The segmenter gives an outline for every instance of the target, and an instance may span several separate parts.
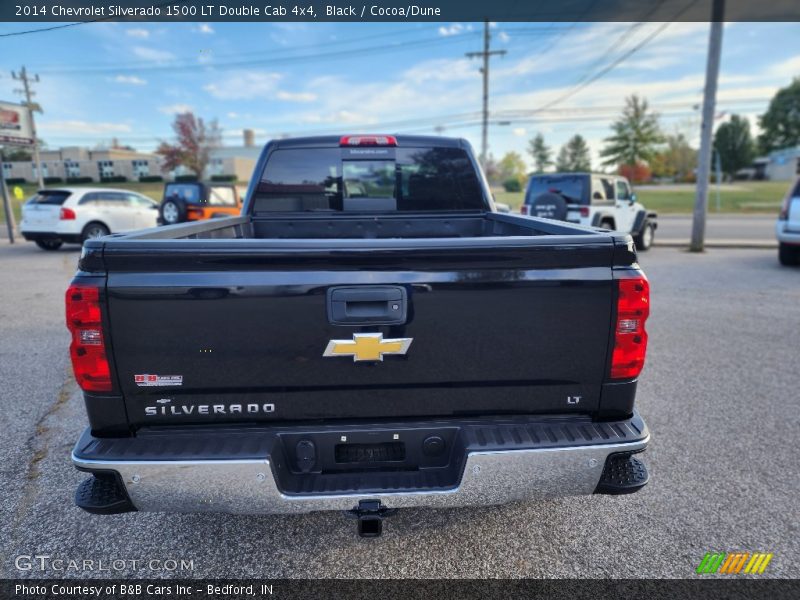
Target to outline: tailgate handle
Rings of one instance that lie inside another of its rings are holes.
[[[405,324],[407,315],[407,295],[404,287],[396,286],[360,286],[358,287],[341,287],[329,288],[327,292],[327,307],[329,323],[336,325],[388,325]]]

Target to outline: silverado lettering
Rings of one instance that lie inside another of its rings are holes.
[[[218,405],[210,405],[154,406],[149,406],[145,407],[145,413],[147,416],[186,415],[192,415],[196,409],[197,414],[206,415],[211,414],[215,415],[236,414],[244,414],[242,413],[255,414],[260,412],[267,413],[271,413],[275,411],[275,404],[251,404],[243,405],[239,404],[225,405],[220,404]]]

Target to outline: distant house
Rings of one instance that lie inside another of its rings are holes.
[[[243,132],[243,146],[225,146],[212,149],[210,153],[210,161],[204,176],[209,179],[215,176],[235,176],[237,181],[244,182],[249,181],[261,151],[261,147],[255,145],[253,131],[246,128]]]
[[[31,182],[38,182],[38,168],[42,168],[42,178],[57,178],[64,181],[77,178],[90,178],[95,181],[122,176],[129,180],[135,181],[144,176],[161,174],[158,167],[160,160],[157,155],[118,148],[99,149],[95,150],[75,146],[62,148],[55,150],[41,150],[40,155],[40,166],[33,161],[20,161],[2,162],[3,174],[6,179],[16,179]]]
[[[129,181],[137,181],[144,176],[161,176],[168,180],[178,176],[192,174],[186,167],[180,167],[169,173],[161,172],[161,157],[152,153],[144,153],[117,147],[92,150],[75,146],[52,150],[41,150],[40,155],[43,178],[56,178],[64,180],[89,177],[94,182],[122,176]],[[248,183],[262,148],[255,145],[253,130],[244,130],[243,146],[224,146],[210,150],[210,160],[203,178],[210,179],[215,176],[235,177],[237,181]],[[2,164],[4,178],[34,183],[38,181],[37,165],[32,161],[7,161]]]
[[[766,176],[768,180],[785,181],[794,180],[800,173],[800,146],[773,151],[769,155],[769,161],[766,166]]]

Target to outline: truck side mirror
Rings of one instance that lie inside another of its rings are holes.
[[[637,196],[635,193],[631,193],[629,200],[631,204],[635,203],[637,200]]]

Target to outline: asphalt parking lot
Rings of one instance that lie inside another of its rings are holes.
[[[639,386],[638,405],[654,436],[646,457],[653,478],[647,489],[633,496],[572,498],[489,508],[401,511],[387,522],[383,538],[368,540],[356,538],[354,522],[332,512],[298,516],[264,516],[131,514],[103,517],[89,515],[72,506],[73,489],[85,477],[72,469],[68,453],[85,424],[82,401],[70,373],[62,296],[80,253],[74,248],[46,254],[30,243],[0,244],[0,376],[1,462],[0,469],[0,577],[75,575],[85,577],[86,573],[16,570],[16,556],[40,554],[63,559],[192,560],[194,570],[176,573],[184,577],[626,577],[690,577],[706,551],[765,551],[775,555],[764,576],[800,577],[800,538],[798,530],[800,400],[799,395],[800,269],[780,268],[775,251],[721,249],[694,256],[673,248],[657,248],[640,257],[653,289],[649,360]],[[161,576],[170,573],[128,569],[121,572],[106,571],[93,576]]]

